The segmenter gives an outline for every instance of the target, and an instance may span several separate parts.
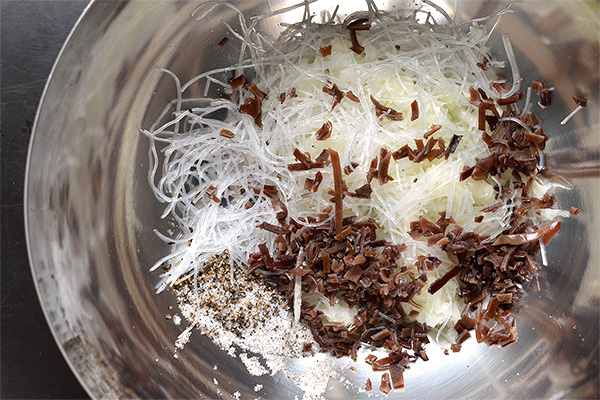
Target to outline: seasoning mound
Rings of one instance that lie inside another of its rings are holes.
[[[248,275],[237,266],[232,264],[227,251],[210,259],[204,267],[203,272],[196,277],[188,277],[175,284],[172,289],[177,298],[180,311],[193,328],[198,330],[231,355],[235,355],[241,351],[240,358],[254,375],[272,374],[284,370],[289,360],[293,358],[312,355],[318,348],[310,332],[306,327],[295,324],[285,300],[274,286],[257,275]],[[189,327],[178,339],[177,348],[182,350],[189,338]],[[265,366],[255,356],[248,356],[245,352],[260,354],[264,360]],[[281,336],[280,332],[288,332],[287,336]],[[233,271],[235,279],[230,276]]]

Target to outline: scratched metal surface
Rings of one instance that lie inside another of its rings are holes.
[[[0,5],[0,66],[1,166],[1,219],[2,223],[1,270],[1,361],[1,398],[86,398],[87,394],[69,368],[58,348],[41,310],[33,282],[26,251],[23,221],[23,190],[27,150],[36,111],[45,84],[58,52],[88,1],[21,1],[1,0]]]

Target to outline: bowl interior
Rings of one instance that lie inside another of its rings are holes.
[[[138,131],[152,123],[175,94],[173,80],[151,68],[154,64],[174,71],[183,82],[204,71],[236,63],[239,45],[234,39],[224,50],[216,44],[228,33],[223,21],[239,28],[238,16],[231,8],[217,7],[209,17],[198,21],[192,16],[202,2],[181,1],[165,2],[146,1],[140,2],[92,2],[69,39],[55,65],[40,106],[29,154],[26,189],[26,224],[31,264],[45,313],[65,356],[92,396],[204,398],[229,397],[238,391],[243,398],[292,398],[303,391],[283,375],[252,377],[238,358],[232,358],[197,332],[177,359],[173,357],[174,341],[185,326],[177,326],[164,317],[176,303],[171,293],[154,294],[159,274],[147,270],[170,250],[153,232],[175,230],[174,221],[159,218],[163,210],[148,186],[148,140]],[[518,315],[519,341],[506,349],[490,348],[468,340],[460,353],[445,356],[431,347],[429,362],[416,363],[405,375],[407,391],[389,394],[406,399],[426,397],[535,398],[558,396],[584,397],[598,395],[599,221],[599,97],[598,2],[527,1],[513,6],[515,12],[504,15],[496,30],[510,35],[526,85],[539,78],[556,87],[553,108],[538,111],[551,138],[547,154],[552,169],[572,182],[573,188],[556,193],[561,208],[578,207],[583,213],[565,220],[559,236],[548,250],[550,265],[542,272],[538,290],[532,291]],[[378,377],[359,361],[356,374],[347,370],[348,360],[334,361],[341,374],[330,382],[325,395],[331,398],[368,397],[355,389],[362,388],[367,377],[378,383]],[[437,1],[458,22],[495,13],[509,3],[473,1]],[[295,1],[232,1],[247,17],[290,6]],[[274,38],[282,29],[280,23],[301,20],[302,7],[259,22],[260,32]],[[588,106],[563,127],[559,122],[575,107],[570,97],[578,93],[588,98]],[[347,1],[339,9],[341,17],[364,6],[362,1]],[[320,1],[310,5],[313,13],[334,9],[334,2]],[[411,6],[412,1],[386,1],[379,6],[388,9]],[[300,360],[293,365],[296,372],[307,371],[311,366]],[[491,40],[491,49],[501,55],[501,41]],[[192,88],[189,95],[201,95],[200,88]],[[493,25],[496,18],[481,23]]]

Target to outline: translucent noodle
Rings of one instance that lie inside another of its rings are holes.
[[[343,166],[358,163],[351,174],[343,176],[350,192],[365,184],[371,160],[378,156],[381,148],[394,151],[405,145],[413,146],[434,123],[443,127],[434,135],[449,144],[454,134],[463,137],[458,147],[449,157],[415,163],[406,158],[390,162],[389,174],[394,180],[381,186],[374,179],[371,199],[344,197],[345,216],[373,217],[381,224],[380,237],[407,246],[402,263],[412,267],[420,254],[437,256],[444,263],[430,280],[452,265],[440,247],[428,247],[426,238],[413,239],[410,234],[410,222],[423,217],[435,222],[444,212],[463,226],[491,239],[502,233],[513,208],[505,205],[494,212],[482,213],[482,209],[496,202],[510,199],[492,187],[510,184],[510,176],[478,181],[457,179],[465,167],[490,154],[478,130],[478,108],[470,104],[469,87],[489,88],[495,74],[476,65],[489,54],[485,46],[489,34],[474,22],[467,31],[455,26],[446,14],[447,22],[433,21],[425,10],[406,10],[392,14],[378,10],[373,2],[367,2],[371,29],[357,34],[364,51],[360,56],[351,50],[350,36],[336,11],[317,24],[306,10],[304,22],[288,25],[276,41],[256,31],[256,22],[289,10],[282,10],[247,20],[231,3],[215,2],[196,11],[194,17],[205,17],[221,5],[237,10],[242,28],[234,40],[243,40],[238,64],[206,72],[181,85],[170,71],[159,69],[176,79],[178,89],[173,113],[161,115],[169,120],[142,132],[151,140],[149,181],[157,199],[165,204],[163,217],[173,216],[181,231],[172,237],[160,233],[161,240],[174,243],[172,254],[159,260],[152,268],[168,263],[157,289],[162,291],[187,275],[200,273],[207,259],[228,249],[234,262],[244,265],[262,242],[273,252],[275,234],[256,227],[264,222],[277,225],[276,212],[262,187],[273,185],[292,218],[315,216],[332,204],[328,192],[334,185],[330,167],[319,169],[324,178],[316,194],[304,189],[305,179],[314,177],[316,170],[292,172],[286,166],[296,162],[292,152],[297,148],[315,158],[326,148],[338,150]],[[239,107],[254,96],[244,88],[229,90],[231,100],[204,98],[192,109],[182,110],[182,96],[195,84],[206,94],[210,83],[229,88],[228,83],[216,78],[226,72],[236,75],[251,70],[256,74],[252,82],[268,95],[262,104],[262,129],[256,125],[253,117],[239,112]],[[422,320],[431,326],[452,326],[464,304],[455,291],[441,290],[424,304],[448,303],[447,311],[428,314],[427,308],[421,309]],[[498,96],[507,97],[518,91],[521,80],[509,40],[502,37],[513,74],[513,88]],[[369,96],[405,115],[403,121],[391,121],[384,115],[377,116]],[[359,101],[355,102],[346,97],[332,110],[333,97],[322,90],[335,85],[344,92],[352,92]],[[314,133],[329,120],[333,131],[327,140],[317,141]],[[417,100],[420,117],[410,122],[411,103]],[[323,57],[318,50],[331,44],[331,55]],[[219,135],[223,129],[234,133],[232,138]],[[472,220],[483,213],[485,218],[477,225]],[[227,114],[224,118],[214,118],[215,112]],[[501,121],[521,122],[509,116]],[[299,303],[293,304],[297,319]]]

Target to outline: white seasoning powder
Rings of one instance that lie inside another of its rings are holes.
[[[236,265],[231,265],[228,252],[213,257],[205,266],[195,281],[190,276],[173,287],[178,302],[181,315],[194,327],[233,357],[239,356],[250,374],[257,376],[281,372],[296,383],[304,392],[307,399],[316,398],[323,392],[329,379],[334,376],[333,367],[329,361],[316,362],[314,366],[305,373],[295,373],[290,370],[290,361],[302,357],[311,358],[320,349],[306,325],[295,323],[291,309],[279,293],[262,278],[253,276],[248,276]],[[177,339],[176,348],[181,349],[189,340],[191,331],[188,327]],[[257,385],[254,390],[262,390],[262,385]],[[235,279],[230,279],[233,270]],[[249,353],[260,355],[263,362],[255,355]]]
[[[269,371],[261,365],[260,361],[255,357],[248,357],[246,353],[241,353],[240,358],[246,367],[248,371],[251,375],[260,376],[268,373]]]

